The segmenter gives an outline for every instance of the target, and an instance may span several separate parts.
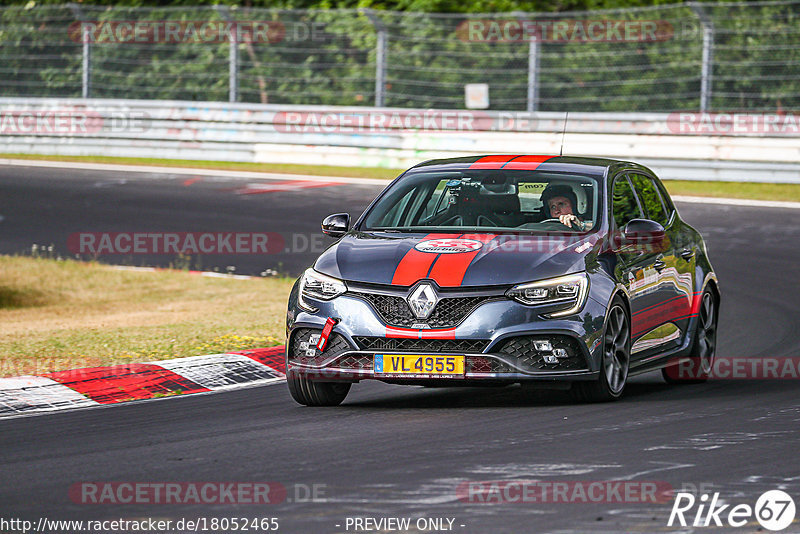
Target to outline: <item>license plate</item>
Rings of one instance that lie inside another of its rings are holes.
[[[374,371],[376,375],[395,375],[407,377],[455,377],[464,375],[464,357],[448,355],[414,355],[392,354],[376,354],[374,358]]]

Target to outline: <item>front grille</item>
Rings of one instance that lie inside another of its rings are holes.
[[[374,366],[373,355],[358,354],[352,355],[344,356],[331,366],[341,369],[365,369],[372,370]]]
[[[347,341],[340,335],[336,333],[331,334],[326,345],[324,352],[320,351],[316,348],[315,343],[309,343],[309,338],[313,335],[319,335],[322,330],[302,328],[296,331],[291,340],[291,345],[289,353],[291,362],[297,364],[313,366],[318,366],[335,355],[340,354],[351,349]],[[307,349],[301,349],[301,342],[308,345]],[[312,348],[314,355],[309,355]]]
[[[530,371],[560,371],[583,370],[587,368],[586,363],[577,340],[569,336],[549,335],[513,337],[502,342],[492,353],[497,353],[507,355],[515,359],[518,366],[523,369]],[[560,348],[566,350],[567,357],[559,358],[557,363],[546,363],[542,357],[550,352],[537,351],[534,346],[535,340],[549,340],[554,350]]]
[[[404,296],[369,293],[351,292],[347,294],[366,300],[370,304],[385,324],[400,327],[411,327],[415,324],[424,323],[433,328],[449,328],[457,325],[473,310],[481,304],[490,300],[496,300],[503,297],[489,295],[483,296],[461,297],[442,297],[427,320],[418,319],[413,314]]]
[[[480,353],[488,346],[489,340],[452,340],[391,338],[359,336],[354,338],[361,350],[374,350],[408,352],[453,353]]]
[[[479,356],[468,356],[466,359],[466,373],[511,373],[516,371],[506,364],[494,358]]]

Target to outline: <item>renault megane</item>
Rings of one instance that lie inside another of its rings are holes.
[[[564,381],[578,399],[596,401],[619,399],[630,376],[659,369],[670,383],[678,380],[665,367],[690,362],[697,370],[692,381],[705,381],[713,364],[720,291],[702,236],[681,218],[661,181],[644,165],[608,159],[525,155],[492,155],[428,161],[411,168],[387,186],[352,225],[346,212],[329,216],[322,222],[322,232],[337,239],[299,279],[290,294],[287,318],[286,366],[289,391],[303,405],[336,405],[342,402],[353,384],[369,378],[395,384],[432,385],[486,385]]]

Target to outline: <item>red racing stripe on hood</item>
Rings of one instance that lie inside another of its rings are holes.
[[[407,286],[413,284],[426,276],[437,255],[432,253],[421,252],[412,247],[404,256],[396,268],[392,279],[391,284]],[[428,234],[419,241],[423,241],[428,239],[455,238],[462,234]]]
[[[460,286],[471,262],[483,249],[482,248],[476,251],[466,253],[444,254],[441,255],[434,265],[430,273],[429,277],[436,281],[440,287],[449,287]],[[462,238],[480,241],[486,244],[498,236],[495,234],[464,234]]]

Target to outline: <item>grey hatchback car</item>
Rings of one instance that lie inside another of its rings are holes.
[[[288,302],[286,354],[287,383],[292,397],[303,405],[337,405],[344,400],[353,383],[370,378],[393,384],[446,386],[559,382],[581,400],[600,401],[619,399],[631,375],[660,369],[670,383],[679,379],[665,368],[687,363],[695,369],[689,381],[704,382],[713,365],[720,292],[701,234],[683,221],[663,185],[650,169],[634,163],[607,159],[532,155],[492,155],[428,161],[409,169],[387,186],[352,225],[348,213],[331,214],[322,224],[322,232],[337,239],[295,283]]]

